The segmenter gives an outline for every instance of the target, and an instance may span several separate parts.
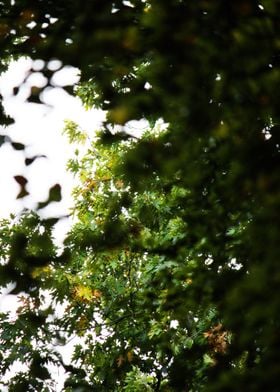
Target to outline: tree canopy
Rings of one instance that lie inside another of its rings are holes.
[[[1,247],[0,286],[14,282],[12,293],[20,296],[20,306],[13,321],[4,312],[0,317],[0,371],[2,379],[15,360],[25,364],[27,370],[11,376],[6,383],[10,391],[56,391],[49,365],[63,368],[66,372],[65,391],[242,391],[278,391],[280,327],[279,269],[280,207],[279,170],[279,61],[280,57],[279,2],[274,0],[225,2],[221,0],[117,1],[86,0],[82,3],[60,0],[0,1],[0,33],[1,71],[6,69],[10,59],[24,56],[44,60],[45,66],[41,71],[48,79],[47,88],[52,86],[53,71],[47,66],[53,58],[81,69],[81,82],[71,91],[80,97],[86,107],[100,107],[107,111],[107,121],[98,134],[87,135],[75,124],[68,122],[65,131],[71,140],[84,145],[85,153],[74,156],[68,167],[80,180],[73,194],[75,206],[72,212],[75,223],[67,236],[62,251],[54,245],[52,230],[59,218],[40,219],[37,211],[25,212],[16,220],[1,221]],[[129,120],[144,118],[149,121],[150,127],[139,140],[127,134],[122,129]],[[57,348],[73,337],[78,337],[71,365],[65,364]],[[48,200],[38,205],[38,210],[61,198],[61,186],[57,184],[50,190]],[[20,198],[25,197],[28,179],[20,175],[14,179],[21,185]],[[29,100],[40,104],[42,97],[40,89],[33,88]],[[7,126],[11,121],[1,108],[1,122]],[[110,131],[116,123],[122,130],[114,135]],[[56,312],[60,303],[63,310]]]

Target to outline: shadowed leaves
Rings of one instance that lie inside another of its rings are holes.
[[[14,176],[15,181],[20,185],[20,191],[17,196],[17,199],[23,198],[28,195],[29,195],[29,193],[26,189],[26,184],[27,186],[28,181],[24,176],[18,175],[16,176]]]
[[[61,193],[61,187],[59,184],[55,184],[54,186],[50,188],[49,193],[48,199],[44,202],[40,202],[38,205],[38,209],[41,209],[45,207],[50,203],[53,202],[57,202],[61,201],[62,198]]]

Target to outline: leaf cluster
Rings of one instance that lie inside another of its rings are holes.
[[[52,222],[43,222],[34,214],[24,215],[18,223],[3,222],[1,232],[1,286],[14,282],[13,294],[25,293],[27,298],[13,324],[7,321],[7,315],[1,315],[2,376],[18,356],[27,366],[27,373],[17,375],[7,383],[11,391],[18,387],[26,390],[51,389],[47,365],[48,361],[64,368],[67,374],[65,390],[131,391],[203,391],[278,390],[279,358],[279,208],[279,93],[276,87],[279,81],[279,32],[277,18],[277,1],[265,0],[260,4],[251,0],[240,0],[228,3],[218,0],[153,2],[143,1],[85,1],[82,6],[74,0],[0,2],[0,47],[3,57],[26,55],[44,60],[46,78],[52,80],[48,64],[53,57],[81,69],[81,84],[75,89],[87,108],[94,105],[108,110],[108,123],[124,125],[131,119],[148,118],[152,127],[139,141],[120,131],[114,138],[107,123],[100,136],[87,140],[88,148],[82,157],[77,153],[68,166],[80,180],[74,192],[75,206],[73,213],[76,222],[65,241],[61,255],[52,242]],[[74,336],[81,341],[76,345],[70,366],[64,364],[55,347]],[[68,123],[66,132],[73,141],[85,141],[85,135],[74,123]],[[60,200],[61,190],[58,183],[51,189],[46,203]],[[154,125],[159,117],[170,124],[162,133]],[[27,179],[17,175],[23,198]],[[51,296],[50,305],[44,308],[46,290]],[[65,306],[61,315],[56,315],[57,304]]]

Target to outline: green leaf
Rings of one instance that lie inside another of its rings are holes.
[[[54,186],[50,188],[49,193],[48,199],[44,202],[42,202],[38,203],[38,209],[41,209],[47,206],[49,203],[53,202],[57,202],[61,201],[62,198],[61,193],[61,187],[59,184],[55,184]]]

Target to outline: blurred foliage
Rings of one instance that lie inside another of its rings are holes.
[[[154,2],[146,1],[55,1],[0,1],[0,30],[1,70],[5,69],[5,58],[26,55],[47,62],[43,72],[50,81],[52,74],[47,65],[53,58],[81,69],[81,83],[74,88],[86,107],[100,107],[108,111],[108,123],[99,135],[86,135],[74,123],[68,123],[66,131],[73,142],[86,143],[86,152],[81,156],[78,151],[67,167],[79,178],[79,185],[74,192],[75,206],[73,213],[76,222],[66,239],[62,251],[55,248],[52,238],[52,228],[56,221],[42,221],[34,214],[24,214],[17,222],[3,221],[1,227],[1,286],[14,282],[12,292],[24,296],[18,314],[12,322],[5,313],[1,315],[1,375],[5,374],[12,363],[19,360],[27,365],[27,370],[7,380],[10,391],[56,390],[47,367],[51,363],[64,367],[68,377],[64,391],[235,391],[278,391],[280,366],[279,340],[280,312],[279,282],[280,195],[279,180],[279,73],[280,45],[278,0],[239,0],[232,2],[213,0]],[[139,141],[120,132],[113,138],[109,131],[112,124],[125,125],[129,120],[144,118],[150,120],[151,128]],[[56,348],[74,336],[79,337],[70,365],[65,365]],[[56,184],[43,204],[61,199],[60,185]],[[154,125],[159,117],[168,123],[168,129],[162,132]],[[24,194],[27,178],[18,175],[16,179]],[[55,310],[60,302],[66,309],[58,315]]]

